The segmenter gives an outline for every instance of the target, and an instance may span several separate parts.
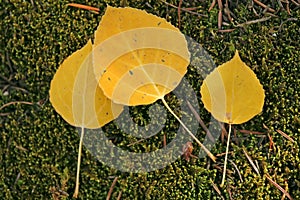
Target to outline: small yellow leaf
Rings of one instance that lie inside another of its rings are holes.
[[[51,82],[50,91],[50,101],[57,112],[70,124],[77,127],[94,128],[99,128],[117,117],[122,112],[123,106],[114,103],[105,96],[99,86],[93,71],[93,65],[92,44],[90,40],[82,49],[77,51],[67,58],[58,69]]]
[[[179,30],[162,18],[149,14],[144,11],[132,8],[120,8],[108,7],[95,34],[94,60],[95,64],[94,72],[101,88],[106,96],[117,103],[134,106],[135,105],[149,104],[154,102],[158,99],[162,99],[164,95],[172,91],[180,82],[186,72],[189,61],[189,54],[185,37],[181,34]]]
[[[229,61],[221,65],[206,77],[201,88],[201,92],[202,100],[206,109],[219,121],[231,124],[240,124],[249,120],[262,111],[265,96],[263,88],[253,71],[241,60],[237,50],[235,56]]]

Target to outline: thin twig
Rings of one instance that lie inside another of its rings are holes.
[[[238,174],[241,181],[242,183],[243,181],[242,177],[238,168],[234,162],[228,159],[229,162],[234,166],[237,171]]]
[[[269,133],[267,135],[269,139],[269,150],[270,150],[274,149],[275,151],[275,145],[272,139],[272,138]]]
[[[191,14],[192,14],[202,17],[208,17],[208,15],[202,14],[195,12],[191,11],[190,8],[180,8],[180,10],[187,12]],[[178,7],[174,5],[163,0],[160,0],[160,1],[173,8],[178,9]]]
[[[270,17],[265,17],[255,20],[248,21],[240,24],[236,25],[237,27],[241,27],[245,25],[248,25],[262,22],[266,21],[272,18],[272,16],[268,16]]]
[[[274,13],[275,11],[275,10],[269,7],[261,2],[257,0],[252,0],[260,6],[264,8],[269,10],[269,11]]]
[[[1,78],[5,81],[11,85],[15,85],[15,83],[10,80],[12,77],[11,75],[9,79],[4,76],[5,75],[0,74],[0,78]]]
[[[292,0],[290,1],[296,5],[296,6],[300,6],[300,1],[298,4],[296,1]]]
[[[220,156],[226,155],[226,152],[222,153],[216,154],[217,157],[222,157]],[[233,154],[233,151],[229,151],[231,152],[228,152],[228,154]]]
[[[278,32],[280,32],[282,28],[283,24],[289,21],[298,21],[298,18],[288,18],[288,19],[282,22],[279,27]]]
[[[7,116],[11,114],[12,113],[0,113],[0,116]]]
[[[129,147],[136,144],[141,142],[147,139],[148,138],[143,138],[127,145],[127,147]]]
[[[243,147],[243,151],[251,165],[254,169],[257,174],[260,175],[258,168],[256,166],[249,155],[247,153],[245,149]]]
[[[230,14],[231,13],[229,8],[228,1],[229,0],[226,0],[224,11],[227,15],[228,18],[231,23],[233,22],[233,20]]]
[[[284,9],[284,8],[281,2],[281,0],[277,0],[277,2],[279,6],[283,11]]]
[[[282,131],[280,130],[275,130],[282,135],[284,137],[290,141],[294,143],[295,141],[288,135]]]
[[[244,130],[238,130],[242,133],[249,134],[261,135],[265,135],[265,133],[260,132],[256,131]]]
[[[68,6],[77,7],[78,8],[87,10],[96,12],[98,15],[100,10],[101,9],[97,8],[90,6],[80,4],[74,3],[70,3],[66,5]]]
[[[218,4],[219,10],[222,10],[223,8],[222,0],[218,0]]]
[[[21,146],[17,145],[15,147],[20,150],[23,151],[27,151],[29,150]]]
[[[180,30],[181,22],[181,7],[183,0],[179,0],[179,4],[177,9],[178,11],[177,10],[178,14],[178,27]]]
[[[227,189],[227,190],[229,194],[230,200],[233,200],[232,195],[230,188],[230,184],[228,184]]]
[[[1,110],[6,107],[12,105],[16,104],[20,104],[33,105],[33,103],[32,102],[20,101],[13,101],[15,102],[11,102],[7,103],[0,107],[0,111]]]
[[[165,135],[164,133],[163,138],[163,147],[166,147],[167,143],[166,133]]]
[[[215,142],[215,138],[214,138],[209,130],[199,115],[192,105],[191,105],[189,101],[187,101],[187,104],[189,108],[192,112],[195,117],[201,126],[207,134],[209,139],[213,142]]]
[[[117,200],[120,200],[122,195],[122,191],[120,191],[118,195]]]
[[[113,189],[118,179],[118,177],[115,177],[111,186],[107,195],[107,196],[106,200],[109,200],[111,196]]]
[[[286,190],[285,190],[279,185],[274,181],[267,175],[265,173],[265,177],[278,189],[283,193],[291,200],[293,200],[293,199]]]
[[[231,32],[235,30],[236,29],[225,29],[223,30],[218,30],[218,32],[225,33]]]
[[[211,5],[208,10],[209,13],[211,10],[212,10],[216,3],[216,0],[213,0],[212,4]]]
[[[212,185],[215,190],[219,195],[223,200],[224,198],[221,193],[221,192],[216,184],[210,179]]]
[[[222,23],[222,10],[219,10],[218,15],[218,29],[221,29]]]
[[[289,15],[291,15],[290,9],[289,6],[289,0],[286,0],[286,9]]]

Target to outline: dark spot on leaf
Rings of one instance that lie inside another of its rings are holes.
[[[111,81],[111,79],[112,78],[108,77],[108,80]]]
[[[160,22],[156,25],[160,26],[161,24],[161,22]]]
[[[163,59],[160,60],[163,62],[165,62],[165,60]]]
[[[129,74],[132,75],[133,75],[133,73],[130,69],[129,71]]]

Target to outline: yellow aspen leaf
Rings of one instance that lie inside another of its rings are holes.
[[[240,124],[249,120],[262,111],[265,96],[263,88],[254,72],[241,60],[237,50],[234,57],[229,61],[219,66],[206,77],[201,87],[201,91],[202,100],[206,109],[218,120],[230,124]]]
[[[163,99],[164,95],[172,91],[178,85],[185,74],[189,63],[189,53],[186,40],[184,36],[179,30],[164,19],[134,8],[120,8],[108,7],[95,34],[94,58],[95,66],[94,71],[100,86],[107,97],[118,103],[132,106],[152,103],[159,99]]]
[[[81,154],[84,134],[85,132],[85,128],[93,129],[101,127],[119,116],[123,109],[123,106],[114,103],[105,96],[99,85],[97,80],[96,80],[93,68],[93,46],[90,39],[85,46],[71,55],[60,65],[51,82],[50,89],[50,102],[57,112],[71,125],[81,128],[80,133],[81,133],[79,146],[77,170],[75,191],[73,197],[77,198],[79,190],[79,175],[81,159]]]
[[[103,92],[99,86],[93,71],[92,52],[92,44],[90,40],[82,49],[77,51],[70,56],[60,65],[51,82],[50,91],[50,101],[57,112],[70,124],[77,127],[92,128],[98,128],[115,119],[123,110],[123,106],[114,103],[103,94]]]

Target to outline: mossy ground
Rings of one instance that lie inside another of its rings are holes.
[[[105,199],[114,177],[119,177],[111,198],[115,200],[121,190],[123,199],[223,199],[230,199],[230,195],[235,199],[281,199],[283,194],[262,175],[267,174],[275,181],[289,192],[294,199],[300,199],[300,157],[299,153],[300,133],[299,98],[300,70],[300,9],[290,2],[291,16],[283,9],[270,19],[266,21],[241,27],[230,33],[218,33],[217,28],[218,11],[217,6],[209,13],[207,11],[210,5],[199,1],[183,1],[182,7],[198,7],[197,12],[207,15],[202,17],[186,12],[181,12],[181,31],[202,44],[217,64],[223,63],[233,56],[235,49],[239,50],[241,58],[255,71],[266,92],[265,106],[261,114],[241,126],[235,126],[236,129],[244,129],[268,133],[275,145],[271,150],[269,146],[270,142],[269,137],[260,137],[238,133],[239,143],[232,141],[229,158],[237,165],[243,180],[241,181],[233,165],[229,164],[227,187],[221,189],[222,198],[214,189],[211,183],[220,184],[224,157],[219,157],[218,162],[214,164],[205,159],[193,159],[189,163],[181,159],[163,169],[143,174],[122,173],[106,166],[99,162],[84,148],[82,158],[80,190],[79,199]],[[0,5],[1,61],[1,82],[0,105],[18,101],[31,102],[32,106],[23,103],[13,104],[1,109],[0,170],[0,199],[51,199],[54,192],[62,198],[65,192],[72,196],[74,188],[79,138],[74,128],[67,124],[54,110],[49,101],[49,90],[50,82],[60,63],[73,52],[82,47],[93,34],[108,3],[113,6],[119,6],[126,1],[81,1],[80,3],[100,7],[100,15],[66,6],[69,2],[61,0],[34,1],[12,0],[2,0]],[[129,6],[142,9],[166,19],[178,26],[177,10],[160,1],[146,0],[128,1]],[[255,16],[250,3],[241,3],[231,6],[236,24],[263,17],[263,10],[258,6],[254,6],[259,16]],[[250,157],[259,164],[261,176],[257,175],[246,158],[242,150],[244,146]],[[188,77],[195,89],[199,89],[201,83],[193,75],[193,70],[189,70]],[[214,154],[225,152],[225,145],[219,142],[213,150]],[[294,144],[275,131],[282,130],[294,139]],[[156,138],[150,148],[161,147],[161,142]],[[200,114],[205,119],[209,117],[208,113],[203,109]],[[179,125],[170,117],[170,124],[175,127]],[[127,138],[117,133],[109,133],[118,138]],[[280,10],[279,5],[274,2],[273,8]],[[177,5],[178,1],[173,0],[169,2]],[[115,131],[108,126],[106,130]],[[168,101],[172,104],[171,96]],[[138,150],[143,149],[141,144]],[[196,152],[198,147],[195,143]],[[270,129],[265,129],[263,125]]]

